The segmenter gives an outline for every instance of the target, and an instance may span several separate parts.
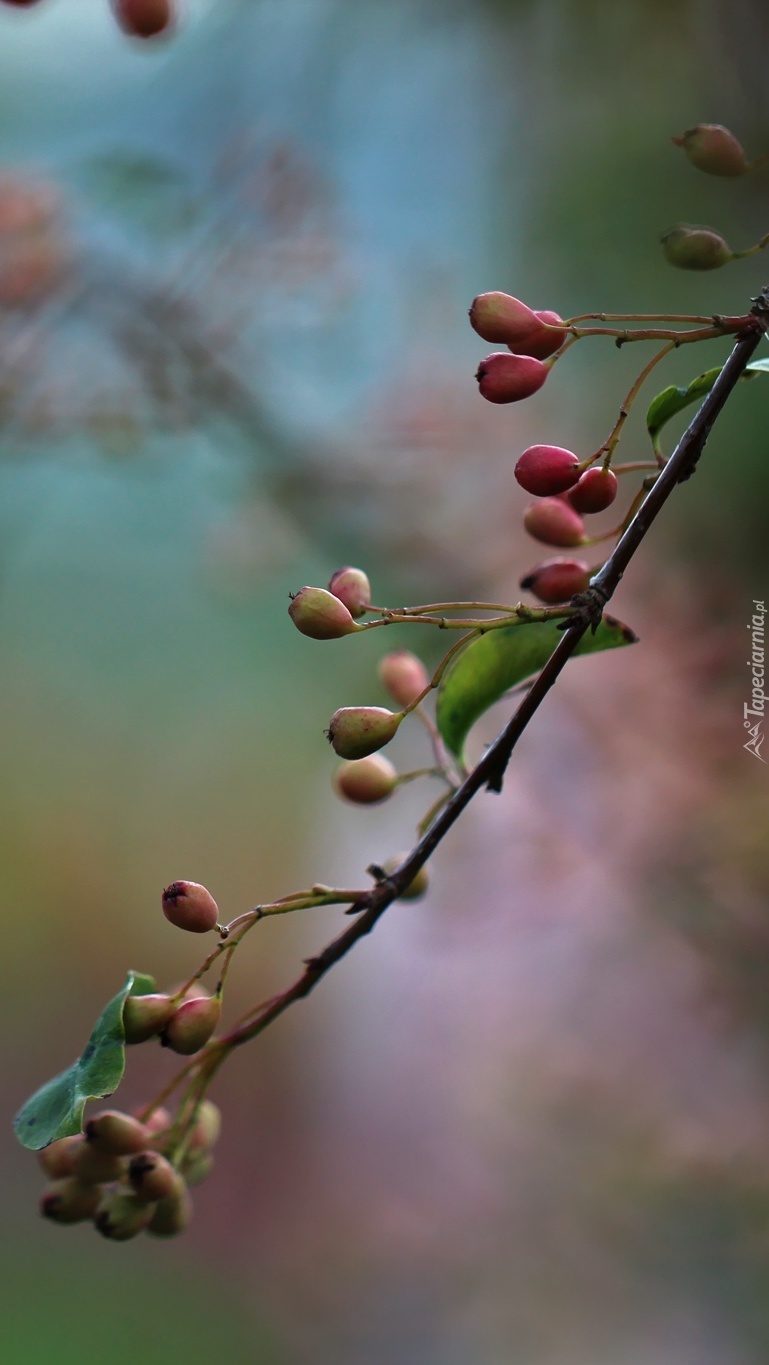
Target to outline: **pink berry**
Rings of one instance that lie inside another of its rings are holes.
[[[567,548],[572,548],[582,544],[585,538],[582,518],[569,504],[558,497],[548,497],[531,504],[526,510],[523,520],[525,528],[531,536],[545,544]]]
[[[744,150],[735,136],[724,125],[712,124],[700,124],[687,130],[680,136],[672,136],[673,143],[683,148],[686,155],[693,165],[703,171],[717,176],[734,177],[742,174],[749,168]]]
[[[221,1015],[221,1003],[219,995],[208,997],[197,997],[183,1002],[176,1011],[160,1036],[162,1046],[170,1048],[177,1053],[183,1055],[192,1055],[200,1050],[209,1040],[217,1026]]]
[[[586,470],[567,495],[568,501],[575,510],[581,514],[598,513],[609,507],[617,497],[618,479],[611,469],[594,467]]]
[[[379,679],[392,699],[402,706],[408,706],[425,690],[429,682],[429,676],[423,661],[407,649],[393,651],[384,656],[380,662],[377,671]]]
[[[472,304],[469,315],[472,327],[485,340],[494,344],[515,344],[527,335],[537,330],[538,320],[533,310],[516,298],[498,291],[493,291],[476,296]]]
[[[586,590],[589,584],[590,573],[587,565],[581,561],[557,557],[538,565],[520,581],[520,589],[532,591],[544,604],[555,605],[568,601],[575,594]]]
[[[481,395],[489,401],[500,404],[520,401],[532,395],[542,387],[549,374],[549,367],[540,360],[527,355],[515,355],[504,352],[494,352],[481,362],[476,375]]]
[[[533,495],[543,497],[552,496],[567,491],[576,483],[580,475],[580,462],[574,453],[564,448],[544,445],[535,445],[524,451],[515,467],[515,476],[520,486]]]
[[[349,566],[337,570],[333,575],[328,585],[329,592],[340,600],[352,615],[356,619],[365,613],[371,603],[371,590],[368,577],[363,570]]]
[[[209,932],[215,928],[219,917],[218,906],[210,892],[202,885],[188,881],[176,881],[165,888],[162,894],[162,906],[164,915],[173,925],[189,932],[200,933]]]

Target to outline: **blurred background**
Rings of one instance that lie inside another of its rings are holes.
[[[120,34],[103,0],[44,0],[26,10],[0,6],[0,871],[6,924],[2,1031],[6,1085],[0,1350],[13,1365],[228,1361],[294,1365],[759,1365],[769,1354],[769,948],[766,769],[743,750],[747,622],[769,590],[765,381],[746,384],[730,403],[702,463],[639,553],[614,606],[642,637],[638,648],[575,662],[520,744],[502,796],[481,795],[437,856],[427,899],[395,907],[313,996],[230,1062],[213,1093],[225,1113],[216,1171],[196,1192],[194,1224],[177,1242],[104,1243],[89,1229],[50,1226],[36,1213],[42,1174],[10,1136],[11,1115],[30,1091],[78,1055],[93,1021],[133,966],[168,987],[196,968],[200,948],[161,917],[160,888],[180,876],[208,884],[226,917],[315,880],[354,886],[368,864],[406,848],[433,793],[411,786],[380,809],[342,808],[330,790],[333,761],[321,732],[338,705],[387,703],[374,672],[384,648],[415,645],[414,632],[320,645],[300,637],[287,620],[288,593],[350,562],[368,570],[377,602],[518,598],[517,580],[542,556],[523,532],[513,461],[535,439],[590,452],[602,442],[648,349],[586,340],[528,404],[498,409],[479,400],[472,374],[486,350],[465,316],[475,293],[500,288],[565,316],[590,311],[742,312],[766,276],[761,257],[703,277],[666,267],[657,238],[674,221],[710,223],[741,249],[767,230],[769,171],[735,182],[698,175],[668,140],[699,120],[727,123],[753,156],[769,151],[768,12],[757,0],[606,3],[563,0],[181,0],[174,36],[142,45]],[[228,1017],[287,983],[345,920],[327,909],[259,926],[230,975]],[[151,1045],[131,1051],[121,1106],[147,1099],[174,1068]],[[727,345],[679,351],[656,389],[724,359]],[[627,458],[647,458],[641,404],[622,442]],[[393,746],[396,761],[430,761],[413,728]],[[504,705],[479,725],[476,754],[504,721]]]

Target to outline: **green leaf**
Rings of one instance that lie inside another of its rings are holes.
[[[39,1089],[23,1106],[14,1119],[14,1130],[21,1144],[30,1150],[39,1150],[59,1138],[76,1134],[81,1131],[84,1106],[89,1099],[105,1097],[113,1093],[121,1081],[125,1068],[125,1034],[123,1022],[123,1009],[128,996],[152,993],[155,989],[154,978],[130,970],[124,986],[103,1010],[79,1059],[65,1071]]]
[[[691,404],[703,398],[710,392],[722,368],[719,366],[702,373],[686,386],[669,386],[658,394],[652,401],[648,409],[646,420],[649,433],[656,448],[656,438],[664,425]],[[741,378],[750,379],[756,374],[769,372],[769,360],[761,359],[749,363]]]
[[[437,721],[439,732],[451,753],[460,758],[469,731],[482,714],[511,688],[538,672],[544,665],[562,636],[555,621],[525,623],[492,630],[472,640],[450,665],[439,685],[437,700]],[[587,631],[576,648],[575,654],[585,654],[634,643],[637,638],[631,629],[613,617],[604,616],[595,634]]]

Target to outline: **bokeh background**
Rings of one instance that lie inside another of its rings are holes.
[[[754,156],[769,149],[768,12],[757,0],[631,0],[182,0],[174,38],[140,45],[119,34],[103,0],[46,0],[24,11],[0,6],[0,878],[3,900],[4,1187],[0,1350],[9,1365],[239,1361],[287,1365],[759,1365],[769,1354],[769,948],[766,768],[743,751],[747,621],[769,590],[765,381],[743,386],[719,424],[703,462],[636,559],[615,608],[643,637],[637,648],[575,663],[523,738],[502,797],[481,796],[436,858],[428,899],[396,907],[309,1000],[230,1062],[215,1091],[226,1118],[215,1173],[196,1193],[194,1224],[178,1242],[105,1244],[86,1227],[61,1229],[37,1217],[41,1172],[10,1136],[10,1118],[27,1093],[77,1055],[97,1013],[134,966],[169,986],[196,967],[199,947],[162,920],[158,892],[178,876],[209,884],[226,917],[314,880],[355,885],[367,864],[406,848],[430,795],[412,786],[380,809],[342,808],[330,791],[333,763],[321,732],[337,705],[386,702],[374,675],[384,638],[315,645],[289,626],[288,593],[348,562],[366,567],[378,602],[481,596],[511,600],[538,553],[523,533],[512,462],[533,439],[597,449],[647,349],[585,341],[529,404],[495,409],[478,399],[472,373],[486,349],[465,321],[472,296],[497,287],[557,311],[741,311],[765,279],[761,257],[706,277],[673,272],[661,258],[658,235],[675,220],[711,223],[741,248],[767,230],[769,171],[735,182],[698,176],[668,139],[700,120],[729,124]],[[342,924],[335,911],[261,925],[231,972],[230,1017],[283,984]],[[140,1102],[171,1070],[150,1046],[133,1051],[121,1103]],[[729,348],[675,355],[661,383],[690,379]],[[40,214],[32,227],[14,218],[20,187],[35,185]],[[402,764],[428,758],[413,730],[394,746]],[[631,459],[646,456],[638,414],[622,445]],[[505,717],[504,706],[480,725],[476,753]]]

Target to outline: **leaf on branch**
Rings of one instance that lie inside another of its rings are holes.
[[[460,758],[470,729],[484,712],[510,689],[540,671],[563,636],[556,621],[526,623],[492,630],[470,642],[449,667],[439,685],[437,699],[437,722],[439,731],[450,752]],[[631,629],[612,616],[604,616],[595,633],[586,633],[576,647],[575,655],[585,654],[635,643],[637,638]]]
[[[123,1009],[128,996],[153,993],[156,984],[153,977],[130,970],[125,985],[107,1005],[95,1025],[82,1054],[73,1065],[40,1088],[24,1105],[14,1119],[14,1131],[24,1147],[37,1151],[58,1139],[80,1133],[82,1126],[82,1114],[87,1100],[108,1096],[116,1090],[123,1076],[125,1068],[125,1033],[123,1021]]]
[[[670,385],[659,393],[650,403],[646,418],[647,427],[655,452],[659,452],[658,436],[663,426],[687,407],[705,397],[711,390],[723,367],[718,366],[702,373],[685,386]],[[751,380],[756,374],[769,372],[769,360],[763,359],[748,363],[742,378]]]

